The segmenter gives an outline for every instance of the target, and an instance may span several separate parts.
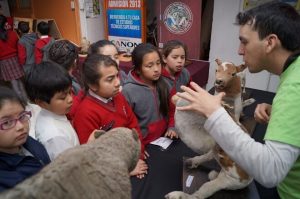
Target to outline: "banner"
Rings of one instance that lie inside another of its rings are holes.
[[[119,51],[123,51],[128,53],[132,52],[133,48],[143,41],[144,34],[143,21],[143,8],[141,0],[106,0],[106,11],[107,31],[107,35],[109,40],[115,43],[119,50]]]

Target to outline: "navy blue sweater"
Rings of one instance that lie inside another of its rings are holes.
[[[0,192],[13,187],[17,184],[36,173],[41,169],[47,164],[51,162],[47,152],[42,144],[35,140],[29,136],[26,142],[23,147],[31,153],[35,157],[29,156],[24,156],[17,154],[11,154],[0,152]]]

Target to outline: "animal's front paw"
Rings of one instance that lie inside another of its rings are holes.
[[[189,158],[187,159],[186,159],[184,163],[187,168],[196,168],[200,165],[197,163],[197,160],[196,162],[194,158]]]
[[[166,195],[165,196],[166,199],[189,199],[192,198],[188,196],[191,196],[183,192],[179,191],[174,191],[172,192],[171,192]]]
[[[248,106],[252,104],[256,101],[254,98],[250,98],[246,100],[245,99],[242,103],[243,108],[244,107]]]

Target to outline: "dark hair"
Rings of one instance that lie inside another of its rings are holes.
[[[49,103],[54,95],[59,92],[66,91],[70,87],[72,82],[70,76],[65,69],[56,63],[47,61],[49,62],[43,62],[34,66],[25,77],[25,87],[28,95],[31,101],[34,102],[37,100],[40,100]]]
[[[299,34],[300,30],[300,16],[294,8],[290,5],[286,3],[276,1],[272,1],[259,6],[244,12],[240,12],[236,17],[236,25],[243,25],[247,24],[251,25],[253,30],[257,31],[260,39],[263,39],[267,36],[271,34],[276,34],[280,41],[283,47],[287,50],[291,51],[295,51],[300,49],[300,38]]]
[[[42,21],[40,22],[39,22],[37,26],[37,30],[42,34],[40,35],[48,35],[50,31],[50,28],[48,23],[46,22]]]
[[[29,27],[29,23],[24,21],[20,21],[18,24],[18,30],[22,33],[28,33],[30,29]]]
[[[185,53],[185,57],[187,57],[187,46],[183,43],[177,40],[170,40],[166,42],[163,47],[162,51],[162,55],[166,58],[171,53],[173,49],[176,49],[181,47],[183,48]]]
[[[160,53],[157,48],[153,45],[149,43],[141,43],[135,47],[132,53],[132,58],[133,66],[135,71],[140,71],[143,63],[144,56],[149,53],[156,52],[159,56],[159,58],[162,64],[162,58]],[[164,81],[161,76],[156,82],[156,84],[159,96],[160,104],[160,111],[164,116],[168,116],[169,104],[169,94],[168,87],[165,81]]]
[[[110,45],[114,46],[117,50],[118,52],[118,50],[115,44],[112,42],[108,40],[99,40],[99,41],[92,43],[89,48],[88,53],[88,54],[92,54],[96,53],[100,54],[100,48],[102,48],[108,45]]]
[[[19,103],[25,110],[26,102],[19,97],[13,90],[9,88],[4,86],[0,86],[0,109],[2,108],[5,103],[5,102],[10,101]]]
[[[109,67],[113,66],[116,67],[117,71],[118,69],[119,71],[117,63],[108,56],[103,55],[99,54],[92,54],[88,55],[84,63],[83,62],[82,75],[82,80],[84,83],[85,91],[88,91],[89,87],[88,85],[93,85],[97,84],[97,83],[101,77],[101,74],[99,74],[99,67]]]
[[[74,66],[74,63],[75,61],[78,57],[78,49],[74,44],[67,40],[56,40],[52,45],[49,50],[49,59],[54,62],[58,63],[60,65],[68,71]]]
[[[6,22],[7,24],[7,19],[4,15],[0,15],[0,38],[1,40],[6,41],[7,39],[7,30],[5,28]]]

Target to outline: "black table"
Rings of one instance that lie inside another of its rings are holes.
[[[149,144],[146,149],[150,156],[146,161],[149,167],[148,173],[145,178],[141,179],[134,177],[131,178],[132,190],[132,199],[162,199],[168,193],[172,191],[178,191],[183,190],[182,182],[183,176],[183,157],[192,157],[198,155],[192,151],[180,140],[175,140],[166,150],[162,150],[159,146]],[[275,198],[276,194],[276,188],[270,189],[265,188],[255,181],[244,190],[238,191],[221,191],[216,193],[212,198],[237,198],[236,196],[240,196],[239,198],[249,198],[253,199],[260,198]],[[274,96],[274,93],[252,89],[247,89],[247,93],[257,101],[255,103],[245,108],[244,111],[246,117],[252,117],[257,104],[265,102],[271,104]],[[263,138],[266,129],[266,125],[257,124],[252,135],[252,136],[256,141],[263,142]]]

